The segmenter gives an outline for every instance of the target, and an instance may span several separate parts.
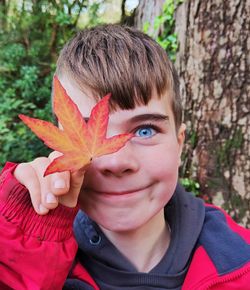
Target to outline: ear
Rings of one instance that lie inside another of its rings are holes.
[[[181,163],[181,156],[184,143],[185,140],[186,126],[183,122],[179,128],[177,135],[177,139],[179,146],[179,166]]]

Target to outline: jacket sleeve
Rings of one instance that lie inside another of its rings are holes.
[[[7,163],[0,176],[0,274],[0,289],[61,289],[71,268],[77,249],[77,244],[73,235],[72,224],[78,208],[72,209],[61,205],[44,216],[38,215],[33,209],[27,189],[16,180],[12,174],[16,166],[14,163]]]

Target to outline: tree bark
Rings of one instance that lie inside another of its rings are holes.
[[[135,12],[134,25],[139,29],[143,31],[144,26],[145,22],[149,24],[147,34],[148,34],[153,37],[157,37],[160,28],[159,26],[156,30],[154,27],[154,21],[156,17],[160,15],[163,9],[163,5],[165,2],[165,0],[140,0]]]
[[[246,226],[250,227],[250,122],[249,114],[250,110],[250,53],[250,0],[236,0],[232,1],[224,0],[187,0],[176,10],[176,30],[180,44],[176,62],[176,66],[181,79],[183,100],[185,112],[185,120],[188,130],[186,152],[183,165],[183,175],[197,179],[201,186],[201,193],[209,198],[213,203],[225,207],[236,221],[240,222]]]

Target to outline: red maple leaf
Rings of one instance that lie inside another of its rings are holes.
[[[49,147],[54,150],[61,152],[63,155],[53,160],[46,170],[44,176],[52,173],[66,171],[68,170],[73,171],[79,170],[89,164],[94,157],[112,153],[117,151],[124,146],[127,141],[134,135],[132,134],[122,134],[114,136],[110,138],[106,138],[107,126],[108,126],[109,102],[110,95],[107,95],[100,100],[92,110],[88,123],[86,123],[78,108],[67,94],[57,77],[54,77],[54,94],[53,98],[54,104],[54,112],[63,128],[62,130],[49,122],[33,118],[20,114],[19,116],[24,123]]]

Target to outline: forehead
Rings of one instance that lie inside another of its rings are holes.
[[[147,105],[140,105],[135,107],[134,109],[124,110],[118,108],[114,111],[111,112],[110,117],[119,119],[119,121],[124,121],[129,118],[131,118],[135,115],[139,114],[138,115],[150,113],[156,113],[167,114],[171,117],[172,114],[170,98],[167,93],[159,99],[156,92],[154,91],[151,99]],[[62,76],[59,78],[62,85],[65,89],[67,93],[78,107],[83,117],[87,118],[90,116],[92,108],[96,105],[97,101],[91,90],[86,88],[84,91],[80,89],[76,83],[67,77]]]

